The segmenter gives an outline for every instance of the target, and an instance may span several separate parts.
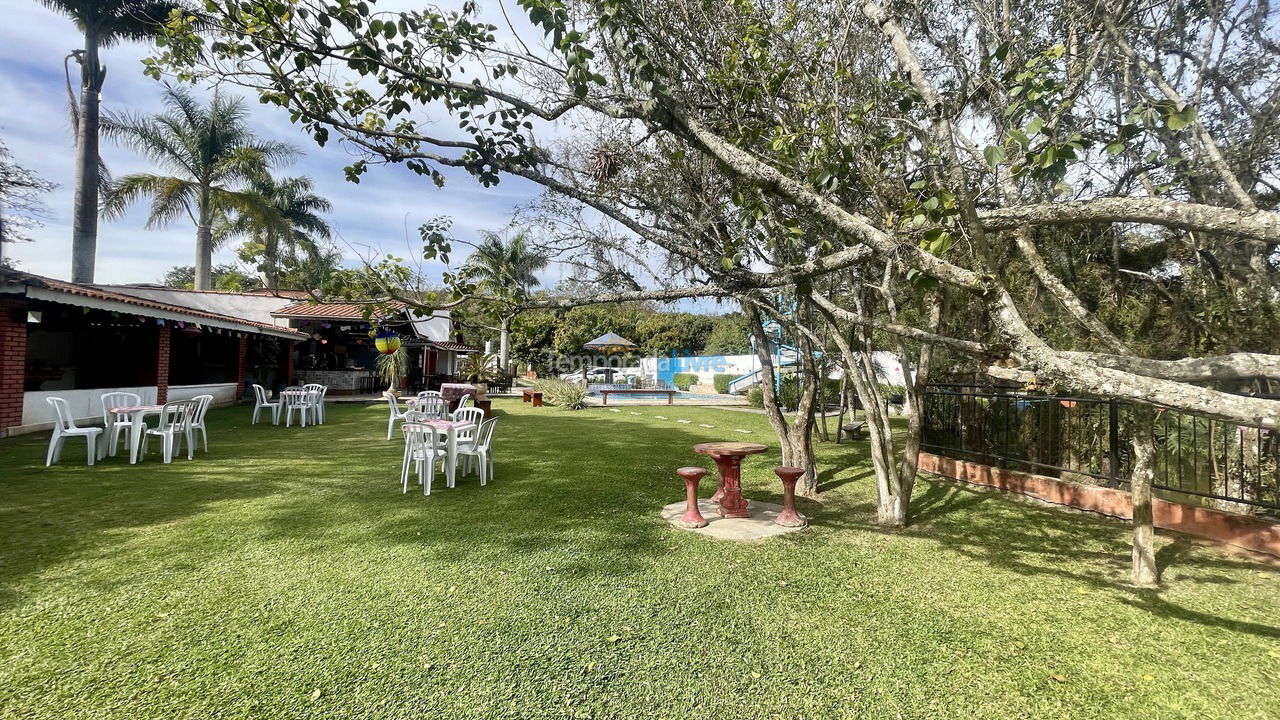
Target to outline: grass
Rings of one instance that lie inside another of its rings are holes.
[[[328,425],[304,429],[248,425],[248,408],[211,412],[211,453],[164,466],[154,456],[133,468],[118,457],[92,469],[78,464],[74,443],[56,468],[43,469],[44,435],[0,441],[0,718],[1021,718],[1274,718],[1280,715],[1280,573],[1250,559],[1181,541],[1161,540],[1168,587],[1158,594],[1126,588],[1127,534],[1122,524],[938,482],[921,483],[910,529],[886,534],[873,526],[874,495],[864,443],[820,446],[823,489],[820,502],[801,501],[813,529],[758,544],[727,544],[670,528],[656,512],[683,495],[674,468],[708,462],[689,448],[708,439],[752,439],[777,447],[761,415],[666,406],[568,412],[500,400],[496,480],[482,490],[472,478],[430,497],[399,493],[397,443],[386,441],[384,408],[333,405]],[[778,499],[767,455],[749,459],[743,474],[748,497]]]

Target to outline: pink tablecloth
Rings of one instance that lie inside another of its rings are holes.
[[[444,431],[457,430],[473,426],[474,423],[463,421],[435,420],[425,420],[412,423],[405,423],[405,427],[413,429],[419,427],[430,426],[437,430]]]
[[[117,414],[131,414],[137,412],[157,412],[163,409],[163,405],[142,405],[138,406],[131,406],[110,408],[110,412]]]
[[[474,385],[463,383],[443,383],[439,389],[444,399],[452,406],[465,395],[476,395],[479,391]]]

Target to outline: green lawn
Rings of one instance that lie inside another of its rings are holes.
[[[92,469],[78,464],[82,446],[71,442],[59,467],[42,467],[46,435],[0,441],[0,717],[7,718],[971,718],[1280,718],[1280,572],[1213,548],[1161,540],[1168,589],[1158,594],[1126,589],[1127,533],[1121,524],[941,483],[921,483],[911,529],[885,534],[873,526],[874,495],[864,443],[822,446],[822,502],[801,501],[815,527],[757,545],[728,544],[670,528],[656,512],[682,495],[675,467],[708,462],[689,448],[709,439],[750,439],[777,446],[761,415],[721,410],[657,407],[567,412],[503,400],[496,437],[497,475],[486,489],[471,478],[429,497],[399,492],[399,443],[386,441],[384,407],[331,406],[329,425],[305,429],[249,425],[249,408],[211,412],[212,453],[162,466],[155,455],[133,468],[118,457]],[[777,500],[776,455],[751,458],[743,475],[749,497]]]

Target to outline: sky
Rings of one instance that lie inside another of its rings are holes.
[[[540,187],[520,178],[504,177],[498,186],[485,189],[461,171],[450,172],[444,189],[438,189],[428,180],[398,166],[374,166],[357,185],[346,181],[341,169],[353,160],[349,150],[334,142],[322,149],[290,123],[284,110],[261,105],[252,96],[246,99],[255,131],[264,138],[292,142],[307,154],[281,173],[310,176],[334,209],[327,218],[350,265],[373,252],[392,252],[409,260],[418,256],[417,226],[439,214],[453,217],[455,237],[473,240],[480,230],[503,230],[515,208],[537,197]],[[0,99],[0,136],[18,162],[59,186],[47,196],[48,213],[43,226],[30,232],[35,242],[5,246],[5,255],[18,261],[22,270],[69,280],[73,195],[73,142],[67,110],[63,58],[84,43],[73,22],[33,0],[0,0]],[[171,266],[194,264],[194,226],[187,220],[162,229],[145,229],[147,203],[139,202],[124,217],[99,223],[96,281],[102,283],[157,282]],[[152,50],[145,44],[125,43],[103,51],[103,62],[109,68],[103,94],[103,111],[162,112],[161,83],[143,75],[141,62]],[[144,159],[104,138],[101,153],[113,176],[155,169]],[[234,242],[215,255],[215,263],[234,262]],[[420,268],[434,280],[446,267],[433,261]],[[495,0],[482,4],[482,16],[501,16]],[[553,266],[542,279],[553,285],[565,271]],[[454,264],[464,258],[466,248],[455,248]],[[379,7],[410,3],[406,0],[379,3]]]

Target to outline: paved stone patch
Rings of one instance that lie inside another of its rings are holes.
[[[742,429],[734,429],[735,432],[746,434],[750,434],[751,432],[750,430]]]
[[[781,505],[748,500],[748,510],[752,513],[750,518],[722,518],[719,514],[719,504],[708,499],[699,499],[699,511],[708,522],[705,528],[682,528],[678,523],[685,510],[685,502],[681,501],[665,506],[661,511],[661,516],[678,529],[696,533],[717,539],[744,542],[760,541],[772,537],[802,530],[806,528],[784,527],[773,523],[783,509]]]

